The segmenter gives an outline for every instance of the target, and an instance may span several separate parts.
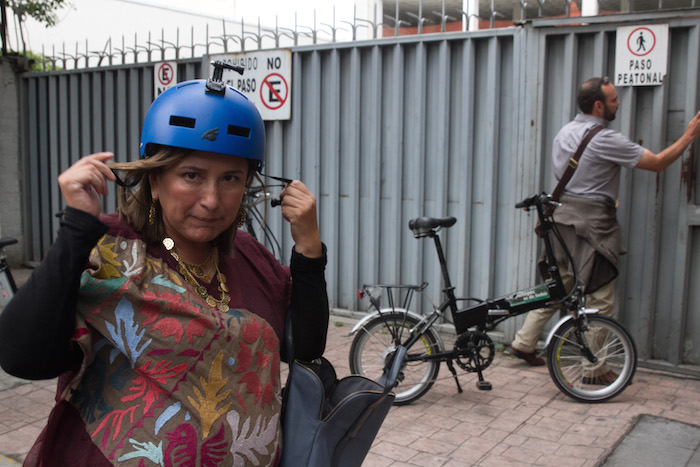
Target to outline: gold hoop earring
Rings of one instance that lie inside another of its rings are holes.
[[[240,228],[244,226],[246,219],[247,216],[245,208],[241,206],[234,221],[237,228]]]
[[[155,225],[156,211],[157,200],[152,198],[152,202],[149,211],[149,215],[148,219],[149,225],[151,227]]]

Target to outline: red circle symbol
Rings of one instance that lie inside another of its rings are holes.
[[[639,27],[632,31],[627,38],[627,46],[629,51],[636,56],[644,56],[650,53],[654,48],[656,44],[656,37],[654,33],[651,29],[644,27]]]
[[[161,85],[165,86],[170,85],[173,79],[174,75],[172,66],[168,63],[163,63],[158,67],[157,74],[158,80]]]
[[[260,88],[260,97],[262,102],[268,109],[275,110],[283,106],[287,99],[289,92],[288,85],[284,77],[277,73],[272,73],[264,79]]]

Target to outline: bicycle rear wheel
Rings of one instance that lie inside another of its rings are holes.
[[[620,394],[631,382],[636,370],[637,362],[636,348],[631,337],[623,327],[613,319],[598,315],[587,315],[577,320],[568,320],[556,329],[547,349],[547,358],[550,375],[558,388],[566,395],[578,401],[594,403],[609,400]],[[579,320],[582,320],[583,330],[582,338],[586,339],[589,349],[600,361],[594,365],[584,356],[580,338],[577,334]]]
[[[350,349],[349,363],[351,372],[377,381],[382,375],[385,365],[394,355],[396,348],[396,338],[403,343],[408,337],[411,331],[420,321],[409,315],[399,313],[381,314],[368,322],[358,330]],[[394,404],[403,405],[417,400],[429,391],[438,375],[439,369],[439,361],[433,360],[427,360],[423,357],[440,352],[440,341],[434,330],[430,327],[407,352],[406,360],[399,375],[398,383],[394,390],[396,394]]]

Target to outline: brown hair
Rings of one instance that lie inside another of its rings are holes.
[[[155,221],[152,225],[149,221],[149,214],[153,203],[149,175],[161,173],[175,166],[186,157],[191,155],[193,151],[180,148],[161,146],[153,155],[147,158],[129,162],[117,163],[111,163],[110,168],[120,172],[120,176],[126,186],[120,186],[118,190],[118,206],[117,211],[121,218],[127,221],[134,230],[140,233],[150,242],[161,242],[166,236],[165,228],[161,216],[160,204],[156,201],[155,205],[156,215]],[[236,231],[238,227],[233,223],[213,241],[222,253],[230,253],[232,249]],[[247,187],[255,176],[259,179],[256,170],[258,164],[257,160],[249,160],[246,185]]]
[[[583,83],[578,91],[577,102],[579,109],[585,114],[590,114],[593,112],[593,108],[596,101],[601,101],[605,104],[605,95],[602,89],[602,85],[607,85],[611,83],[608,77],[598,77],[596,78],[592,78]]]

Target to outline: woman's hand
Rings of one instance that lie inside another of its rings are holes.
[[[58,177],[58,183],[63,197],[67,206],[87,212],[96,217],[100,215],[102,206],[100,195],[104,196],[108,194],[107,180],[115,181],[115,175],[104,162],[114,157],[111,152],[101,152],[84,157],[71,166]]]
[[[322,247],[317,219],[316,206],[316,199],[301,181],[295,180],[290,183],[284,188],[280,194],[282,213],[283,217],[290,223],[292,237],[295,243],[295,248],[296,252],[310,258],[320,257],[322,254]]]

